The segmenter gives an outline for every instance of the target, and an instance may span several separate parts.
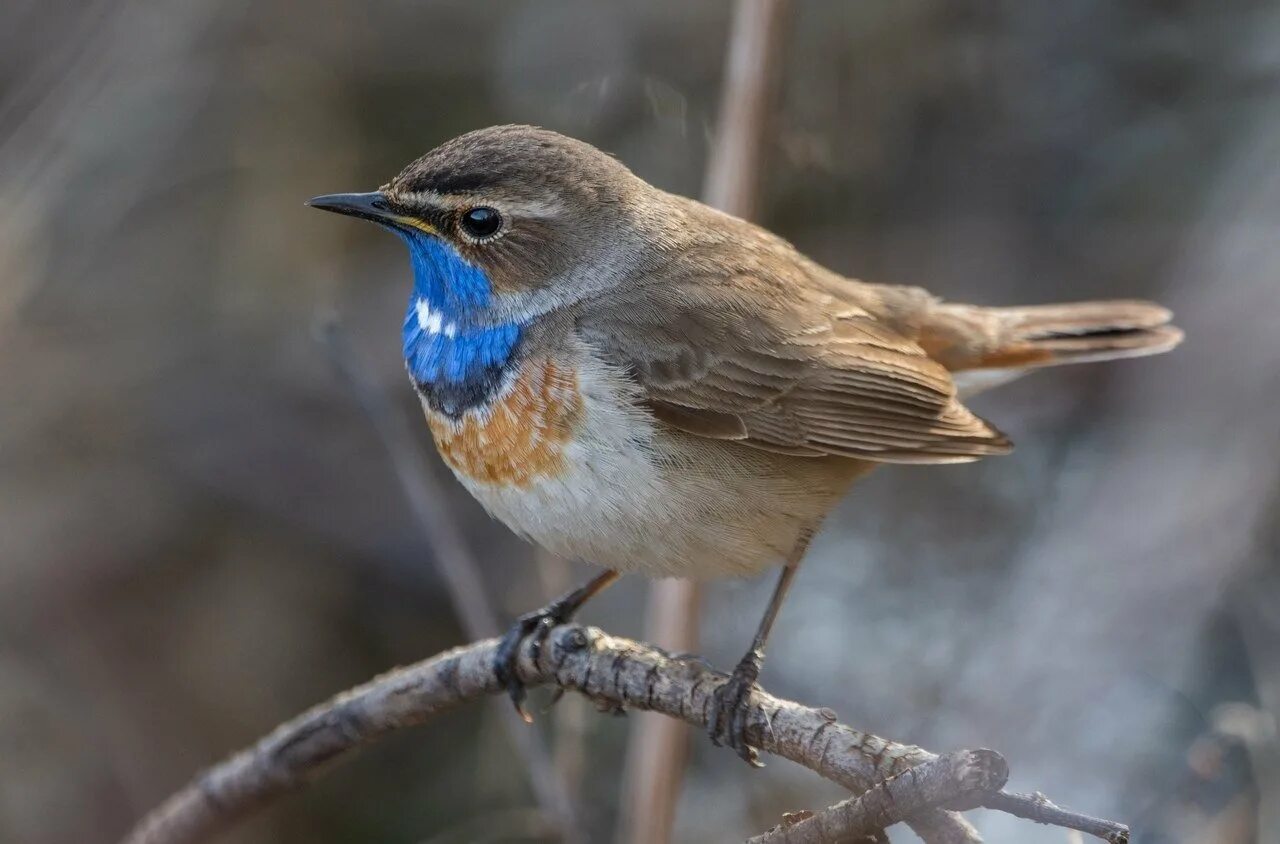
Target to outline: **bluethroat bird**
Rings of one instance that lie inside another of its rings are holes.
[[[937,464],[966,462],[1011,451],[1007,436],[964,406],[961,398],[1039,367],[1163,353],[1182,339],[1165,308],[1145,301],[1104,301],[1020,307],[985,307],[948,303],[918,287],[878,285],[844,277],[821,266],[768,230],[654,187],[593,146],[538,127],[500,126],[467,133],[428,152],[375,192],[318,196],[309,205],[378,223],[400,236],[409,248],[414,281],[403,326],[403,357],[438,449],[459,480],[499,521],[558,555],[598,563],[607,570],[541,610],[521,617],[504,638],[496,667],[520,713],[524,692],[513,667],[522,638],[540,638],[625,573],[702,578],[750,575],[781,564],[780,578],[748,652],[717,694],[710,735],[755,762],[746,740],[745,702],[759,675],[766,639],[811,537],[851,483],[880,463]]]

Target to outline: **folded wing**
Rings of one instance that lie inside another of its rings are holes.
[[[579,321],[580,334],[606,357],[634,374],[655,416],[665,424],[699,436],[739,441],[755,448],[806,456],[830,455],[897,463],[963,462],[1011,450],[1006,437],[960,404],[948,370],[928,357],[920,346],[892,330],[857,303],[855,286],[846,295],[833,295],[831,287],[779,286],[776,281],[749,274],[715,280],[691,277],[668,284],[637,288],[602,313],[585,313]]]

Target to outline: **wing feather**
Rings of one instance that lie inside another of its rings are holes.
[[[579,317],[578,330],[602,355],[633,373],[660,422],[700,436],[735,440],[752,447],[801,456],[830,455],[902,463],[960,462],[1010,450],[1008,439],[959,403],[950,373],[915,343],[881,322],[857,302],[857,283],[780,286],[754,275],[739,275],[709,283],[695,275],[668,285],[647,285],[605,309],[589,309]]]

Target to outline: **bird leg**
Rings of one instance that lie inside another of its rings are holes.
[[[619,572],[607,569],[582,585],[566,593],[540,609],[518,617],[502,638],[495,654],[494,670],[500,682],[505,688],[517,712],[527,724],[533,720],[522,705],[526,695],[525,685],[518,676],[517,665],[520,648],[525,638],[532,637],[531,655],[535,664],[539,658],[542,645],[553,627],[569,622],[576,612],[591,598],[603,591],[619,578]]]
[[[763,767],[756,750],[747,744],[745,735],[751,710],[748,703],[751,692],[758,687],[757,682],[763,663],[765,645],[777,615],[790,587],[809,542],[810,534],[805,534],[781,572],[768,605],[755,634],[750,648],[734,669],[727,682],[718,687],[713,694],[713,706],[707,726],[708,735],[715,746],[727,745],[736,751],[741,758],[753,767]],[[771,729],[771,725],[766,722],[765,729]]]

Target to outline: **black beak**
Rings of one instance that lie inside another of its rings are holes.
[[[305,205],[336,213],[359,218],[386,225],[394,225],[401,216],[394,212],[386,196],[378,191],[364,193],[346,193],[317,196],[306,201]]]

